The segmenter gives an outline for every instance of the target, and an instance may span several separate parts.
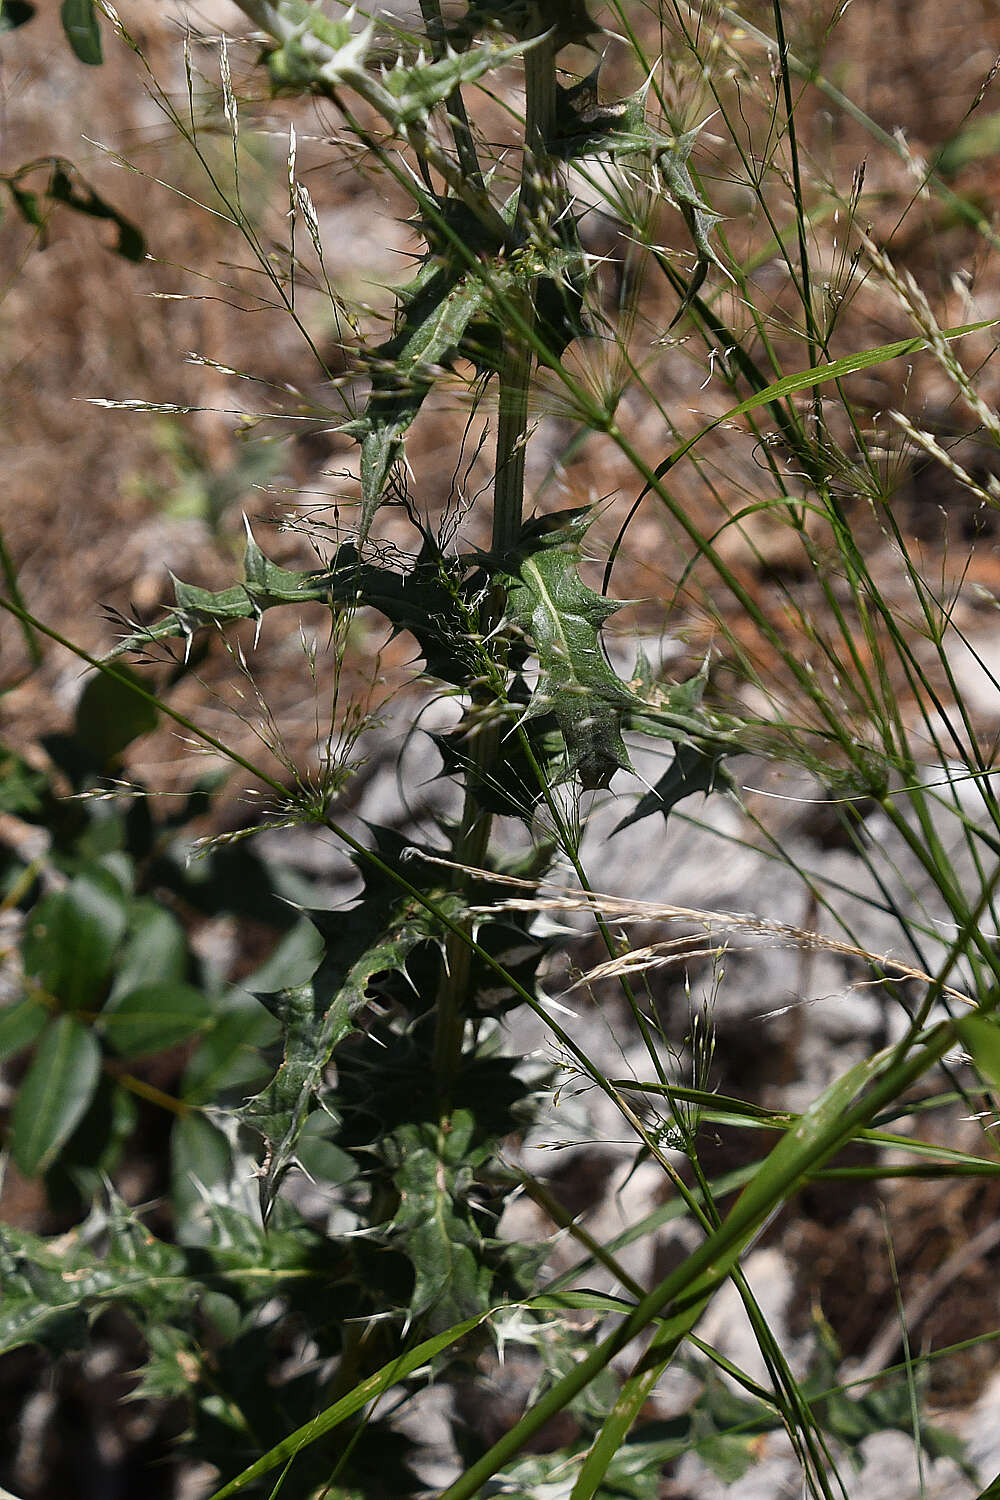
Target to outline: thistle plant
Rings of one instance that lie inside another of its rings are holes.
[[[92,799],[131,742],[162,713],[255,776],[271,799],[270,821],[315,826],[351,854],[363,888],[348,918],[302,902],[273,954],[231,991],[193,984],[174,929],[158,933],[163,973],[141,984],[136,957],[152,923],[144,846],[119,825],[120,848],[60,845],[69,885],[35,900],[30,871],[11,887],[27,908],[23,992],[0,1020],[0,1045],[33,1058],[11,1124],[10,1152],[27,1174],[50,1173],[99,1099],[142,1087],[119,1061],[184,1041],[193,1047],[172,1112],[178,1200],[171,1235],[156,1238],[101,1177],[112,1157],[72,1163],[75,1192],[93,1206],[67,1244],[7,1229],[0,1240],[9,1289],[0,1345],[63,1348],[110,1303],[127,1308],[149,1346],[141,1393],[187,1399],[192,1450],[219,1471],[213,1500],[238,1493],[399,1497],[422,1490],[397,1418],[434,1384],[461,1386],[493,1340],[533,1348],[539,1386],[496,1442],[459,1429],[443,1500],[486,1495],[655,1496],[666,1464],[721,1433],[784,1432],[810,1495],[842,1493],[837,1454],[880,1425],[913,1430],[919,1462],[946,1450],[942,1435],[919,1421],[912,1359],[892,1400],[844,1396],[828,1346],[825,1379],[796,1377],[741,1263],[773,1217],[804,1185],[838,1177],[837,1153],[857,1141],[911,1158],[879,1157],[866,1177],[997,1175],[991,1143],[967,1152],[890,1129],[929,1084],[980,1114],[983,1091],[998,1085],[996,901],[1000,807],[991,783],[992,750],[965,704],[950,661],[956,601],[925,578],[885,485],[888,423],[987,506],[997,494],[910,415],[872,416],[852,394],[851,377],[926,350],[991,441],[999,423],[957,350],[989,325],[970,316],[943,329],[922,291],[854,221],[864,203],[861,174],[845,193],[809,174],[797,131],[793,79],[802,74],[776,0],[773,35],[679,3],[658,16],[689,68],[688,98],[675,97],[644,6],[612,3],[605,20],[633,67],[632,92],[608,97],[600,28],[583,2],[479,0],[458,17],[422,0],[420,35],[353,11],[334,19],[306,0],[240,0],[253,56],[277,97],[322,99],[355,155],[406,197],[419,245],[413,277],[394,292],[391,332],[371,338],[327,272],[321,216],[298,172],[294,126],[287,158],[289,233],[309,242],[350,378],[332,378],[294,298],[299,255],[269,253],[240,200],[241,117],[229,38],[219,49],[222,113],[234,147],[232,181],[213,184],[273,293],[322,365],[339,434],[358,446],[355,524],[323,530],[314,567],[279,566],[248,522],[242,579],[219,592],[176,581],[173,606],[151,624],[131,621],[93,679],[125,729],[90,745],[76,790]],[[427,840],[375,825],[358,837],[339,806],[367,721],[334,705],[322,774],[272,774],[189,721],[124,661],[168,660],[179,677],[206,640],[249,624],[256,649],[279,619],[319,606],[331,614],[331,654],[349,651],[350,621],[366,610],[415,643],[419,683],[458,707],[436,745],[459,802]],[[864,873],[852,907],[822,875],[801,871],[820,925],[606,893],[587,869],[587,810],[619,795],[648,744],[670,757],[616,822],[672,834],[696,795],[739,797],[738,756],[803,769],[829,790]],[[657,1007],[651,977],[749,940],[838,955],[880,986],[899,1014],[888,1044],[857,1060],[796,1116],[715,1091],[711,1014],[695,1013],[680,1047]],[[534,1013],[574,1079],[599,1092],[669,1189],[670,1203],[630,1235],[683,1216],[697,1228],[697,1246],[662,1279],[642,1285],[512,1154],[508,1142],[540,1121],[553,1083],[503,1044],[517,1010]],[[603,637],[621,604],[610,593],[640,507],[656,507],[683,572],[672,597],[696,592],[738,692],[723,692],[711,653],[681,681],[665,681],[639,650],[627,667]],[[456,523],[415,498],[406,445],[436,394],[461,386],[467,408],[491,422],[490,484]],[[549,996],[572,917],[591,925],[601,956],[580,959],[576,989],[616,994],[649,1076],[615,1077]],[[554,508],[525,465],[547,403],[572,430],[555,468],[582,442],[598,444],[629,493],[610,547],[601,502]],[[764,603],[725,544],[763,514],[790,536],[813,592],[779,580],[776,610]],[[742,1301],[768,1374],[764,1385],[698,1337],[698,1320],[728,1282]],[[735,178],[754,200],[752,249],[710,201],[711,151],[691,111],[712,104]],[[696,1350],[706,1387],[702,1411],[669,1435],[648,1414],[663,1372]],[[527,1193],[582,1254],[568,1272],[546,1271],[551,1244],[520,1244],[504,1233],[504,1212]],[[840,328],[854,297],[889,298],[906,313],[907,336],[841,351]],[[723,400],[694,430],[669,393],[673,368],[699,350]],[[761,1156],[719,1183],[702,1162],[705,1128],[762,1131]],[[905,619],[867,551],[855,502],[863,498],[908,590]],[[619,297],[610,307],[586,220],[597,209],[618,228]],[[875,952],[854,927],[865,901],[897,922],[900,951]],[[483,121],[507,111],[513,77],[524,87],[516,150],[495,149]],[[763,490],[718,480],[724,445],[755,453]],[[826,211],[844,215],[852,246],[818,279]],[[189,41],[186,114],[160,91],[170,123],[200,152]],[[781,266],[792,307],[768,304],[753,274],[762,256]],[[302,1210],[298,1189],[308,1175],[336,1205],[326,1224]],[[13,592],[3,605],[37,639],[62,639]],[[69,921],[87,963],[68,965],[52,931]],[[876,807],[888,832],[881,848],[865,839],[859,807]],[[287,1380],[272,1373],[296,1336],[311,1350]],[[630,400],[654,418],[656,457],[630,421]],[[72,1087],[72,1107],[40,1106],[53,1075]],[[739,50],[749,39],[772,59],[766,85]],[[111,29],[140,56],[126,17],[103,5]],[[552,1419],[570,1414],[573,1438],[545,1448]],[[755,157],[755,113],[782,123]],[[645,297],[664,315],[639,351]],[[613,1293],[588,1284],[595,1265],[613,1277]],[[923,882],[907,910],[902,879]],[[590,568],[604,547],[603,590]]]

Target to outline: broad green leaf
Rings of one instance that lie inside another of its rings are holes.
[[[186,984],[153,982],[113,999],[101,1012],[101,1027],[110,1046],[123,1057],[135,1057],[167,1049],[208,1027],[212,1018],[212,1003],[203,993]]]
[[[324,944],[319,929],[304,915],[280,940],[268,958],[255,970],[241,981],[241,987],[256,995],[295,988],[308,983],[321,963],[324,952]]]
[[[984,1079],[991,1087],[1000,1087],[1000,1027],[995,1019],[976,1013],[958,1017],[954,1023],[956,1031],[963,1045],[970,1055]]]
[[[36,6],[27,0],[0,0],[0,34],[18,28],[32,19],[36,12]]]
[[[120,885],[107,870],[95,866],[74,878],[64,891],[51,893],[42,899],[29,916],[22,945],[22,958],[26,975],[67,1008],[75,1010],[97,1005],[101,1001],[112,970],[115,955],[127,925],[127,902]]]
[[[251,997],[235,994],[217,1003],[213,1027],[202,1039],[184,1073],[181,1094],[186,1103],[196,1106],[223,1103],[227,1092],[239,1089],[245,1099],[247,1085],[258,1085],[272,1072],[263,1051],[273,1045],[279,1032],[276,1019]]]
[[[632,693],[605,661],[598,634],[606,619],[620,607],[584,586],[577,571],[580,528],[578,512],[568,524],[554,527],[526,526],[514,566],[508,572],[508,616],[529,640],[539,660],[539,677],[524,717],[553,714],[564,737],[569,768],[577,773],[585,788],[606,787],[617,768],[631,769],[621,732],[624,715],[637,705]]]
[[[227,1181],[232,1173],[232,1152],[225,1135],[202,1114],[192,1111],[177,1120],[171,1133],[170,1145],[173,1210],[179,1220],[185,1219],[199,1204],[203,1190],[210,1192],[218,1183]]]
[[[76,56],[83,62],[90,65],[100,65],[103,61],[101,38],[94,0],[63,0],[60,13],[65,34]]]
[[[102,1071],[92,1098],[79,1122],[61,1148],[47,1175],[47,1188],[54,1199],[58,1199],[68,1180],[83,1200],[101,1195],[105,1185],[118,1168],[123,1150],[130,1139],[134,1140],[137,1120],[137,1100],[133,1094],[119,1085],[107,1072]]]
[[[12,1114],[10,1132],[10,1151],[19,1169],[26,1177],[38,1176],[50,1166],[87,1109],[95,1092],[101,1072],[100,1047],[89,1028],[73,1017],[63,1016],[53,1022],[43,1036],[30,1069],[19,1090]]]
[[[141,898],[130,902],[126,935],[115,961],[112,998],[123,995],[147,983],[180,983],[185,979],[189,961],[189,950],[186,936],[180,922],[169,909],[150,898]]]
[[[42,1032],[50,1015],[48,1008],[40,1001],[32,997],[27,997],[4,1006],[0,1013],[0,1060],[12,1056],[30,1046]]]
[[[102,767],[117,757],[134,740],[156,728],[158,720],[157,710],[147,699],[132,690],[130,682],[134,675],[126,668],[118,667],[113,675],[101,671],[89,679],[75,711],[74,736]]]

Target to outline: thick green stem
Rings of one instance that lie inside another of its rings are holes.
[[[506,338],[500,375],[492,538],[492,553],[497,559],[512,551],[520,534],[523,513],[525,449],[533,358],[529,336],[534,324],[534,306],[529,293],[517,299],[517,320]],[[534,213],[528,231],[545,232],[543,218],[547,210],[539,186],[545,179],[546,143],[553,132],[556,94],[554,42],[549,37],[525,54],[526,111],[525,144],[520,197],[521,214]],[[445,944],[446,964],[435,1012],[434,1064],[442,1116],[450,1112],[450,1095],[461,1060],[465,1013],[471,980],[473,953],[464,936],[452,935]],[[481,804],[478,788],[489,783],[501,756],[502,723],[490,715],[491,699],[485,696],[478,706],[483,712],[483,728],[475,737],[461,820],[451,851],[455,863],[468,867],[484,867],[492,827],[492,815]],[[501,623],[507,602],[503,588],[493,588],[483,604],[479,627],[484,638]]]

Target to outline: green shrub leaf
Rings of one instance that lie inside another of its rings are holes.
[[[141,686],[139,679],[126,668],[118,667],[114,673],[100,672],[89,679],[77,706],[74,728],[75,737],[102,767],[113,760],[136,739],[156,728],[158,717],[156,708],[129,683]]]
[[[26,974],[46,992],[70,1010],[98,1005],[111,974],[115,954],[128,923],[126,898],[118,881],[107,871],[95,865],[69,883],[64,891],[49,894],[35,907],[28,920],[21,950]]]
[[[101,1018],[103,1032],[110,1046],[123,1057],[133,1057],[167,1049],[208,1027],[213,1009],[209,998],[189,985],[173,983],[156,983],[143,986],[117,998],[104,1008]]]
[[[32,997],[26,997],[5,1006],[0,1012],[0,1060],[12,1056],[33,1044],[44,1029],[50,1013],[42,1002]]]
[[[1000,1087],[1000,1028],[994,1018],[972,1013],[955,1019],[955,1029],[963,1045],[970,1055],[984,1080],[992,1087]]]
[[[0,34],[18,28],[32,19],[36,12],[36,6],[27,0],[0,0]]]
[[[179,983],[184,980],[189,961],[188,943],[183,929],[173,913],[150,898],[139,898],[129,905],[127,933],[116,960],[112,996],[120,996],[149,983]]]
[[[103,61],[103,55],[100,31],[93,0],[63,0],[60,13],[63,27],[69,43],[79,60],[89,65],[100,65]]]
[[[86,1111],[94,1095],[101,1073],[100,1048],[90,1029],[74,1017],[62,1016],[53,1022],[43,1036],[33,1063],[19,1091],[12,1114],[9,1149],[19,1169],[26,1177],[38,1176],[50,1166]]]

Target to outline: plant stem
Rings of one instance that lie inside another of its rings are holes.
[[[521,530],[523,512],[525,449],[533,356],[529,338],[536,317],[530,292],[517,297],[517,319],[506,339],[500,368],[492,536],[492,553],[497,562],[513,550]],[[553,205],[553,195],[539,191],[547,173],[546,144],[554,128],[556,89],[554,40],[549,36],[525,53],[526,118],[519,212],[530,233],[545,234],[547,208]],[[445,970],[435,1009],[434,1067],[442,1119],[450,1112],[450,1096],[461,1060],[465,1012],[469,997],[474,952],[463,936],[452,934],[445,944]],[[484,725],[474,740],[461,820],[451,849],[454,862],[465,867],[484,866],[493,824],[492,814],[482,806],[479,788],[488,784],[501,756],[502,721],[489,715],[493,700],[487,689],[480,704],[473,700],[472,712],[481,707]],[[484,639],[501,624],[507,599],[502,586],[492,587],[481,609],[480,630]],[[536,11],[537,35],[546,29]]]

